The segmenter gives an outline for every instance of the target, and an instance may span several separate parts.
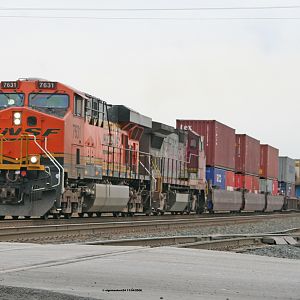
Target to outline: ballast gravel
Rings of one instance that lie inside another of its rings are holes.
[[[296,259],[300,259],[300,247],[293,246],[289,245],[271,245],[273,246],[262,247],[264,248],[251,249],[247,249],[249,250],[242,252],[248,254],[253,254],[263,256],[275,257],[282,258]]]

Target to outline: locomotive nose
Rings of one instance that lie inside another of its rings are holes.
[[[43,155],[44,153],[39,147],[40,144],[43,148],[47,139],[49,146],[58,145],[62,145],[61,134],[63,127],[63,121],[55,117],[27,107],[11,107],[0,111],[0,156],[5,163],[17,164],[27,158],[30,159],[30,155]],[[39,145],[37,145],[32,136],[35,136]]]

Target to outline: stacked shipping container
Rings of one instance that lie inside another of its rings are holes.
[[[260,189],[259,191],[260,183],[259,185],[260,180],[259,177],[251,175],[239,174],[235,174],[235,188],[239,190],[245,189],[246,190],[250,192],[257,193],[259,193]]]
[[[287,197],[295,197],[295,177],[296,173],[295,164],[295,160],[292,159],[288,157],[279,157],[279,174],[278,178],[279,182],[279,193]]]
[[[232,171],[228,171],[227,169],[226,174],[226,189],[230,191],[233,191],[235,188],[235,173]]]
[[[248,190],[250,192],[259,193],[259,179],[260,153],[260,142],[257,140],[245,134],[236,134],[236,151],[235,160],[236,182],[236,188]]]
[[[278,174],[279,154],[279,150],[269,145],[263,144],[265,145],[260,145],[260,165],[259,174],[261,178],[260,181],[260,190],[261,192],[270,193],[273,195],[277,195],[278,193]]]
[[[300,198],[300,159],[296,159],[295,162],[295,194],[297,198]]]
[[[185,130],[192,130],[204,137],[204,144],[206,156],[206,165],[221,168],[234,170],[235,166],[235,150],[234,146],[235,140],[235,130],[221,123],[214,120],[177,120],[177,128]]]
[[[234,180],[235,180],[234,172],[235,168],[235,130],[215,120],[177,120],[177,128],[185,130],[192,130],[204,137],[204,145],[206,156],[206,177],[209,182],[210,180],[211,185],[224,190],[234,190],[235,186]]]
[[[206,179],[210,182],[212,186],[224,190],[246,190],[253,193],[269,193],[273,195],[277,195],[279,191],[290,196],[294,195],[296,190],[300,197],[300,159],[296,165],[298,172],[297,182],[299,187],[295,189],[291,174],[286,174],[292,170],[291,165],[285,165],[291,161],[287,158],[280,160],[279,166],[279,150],[266,144],[261,145],[260,141],[245,134],[235,134],[235,130],[215,120],[177,120],[176,128],[184,130],[191,130],[204,137],[204,148],[206,156]],[[283,176],[291,176],[286,178]]]

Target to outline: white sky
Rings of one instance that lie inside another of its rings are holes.
[[[5,18],[0,17],[1,40],[1,57],[0,80],[15,80],[21,77],[40,77],[65,83],[115,104],[124,104],[158,121],[175,126],[175,118],[208,119],[216,119],[236,129],[237,133],[246,133],[258,139],[263,143],[268,143],[280,149],[280,154],[296,158],[300,158],[300,138],[298,134],[300,89],[300,20],[114,20]],[[34,1],[24,0],[0,1],[0,16],[11,15],[121,17],[178,17],[182,18],[215,17],[300,17],[300,9],[284,9],[257,11],[139,12],[56,12],[1,11],[4,7],[65,7],[102,8],[207,7],[300,5],[300,1],[273,1],[179,0],[122,0],[84,1],[72,0]]]

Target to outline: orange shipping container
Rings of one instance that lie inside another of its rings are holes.
[[[253,138],[245,134],[236,134],[236,147],[235,166],[236,172],[240,172],[244,174],[248,174],[259,175],[260,159],[260,141]]]

